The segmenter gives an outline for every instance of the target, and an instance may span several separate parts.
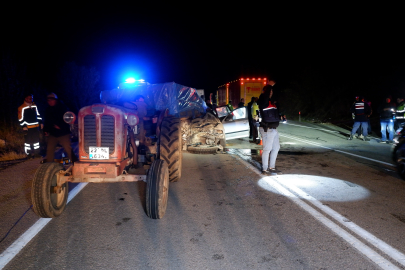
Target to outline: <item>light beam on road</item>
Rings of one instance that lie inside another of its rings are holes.
[[[312,200],[315,196],[317,200],[324,201],[329,201],[342,202],[362,200],[370,196],[369,190],[363,187],[353,183],[346,181],[334,178],[319,176],[311,175],[289,174],[279,175],[277,177],[278,180],[287,186],[294,186],[302,189],[309,193],[313,196]],[[263,185],[263,180],[260,180],[258,185],[267,190],[268,185]]]

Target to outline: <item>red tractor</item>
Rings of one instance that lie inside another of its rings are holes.
[[[182,144],[181,118],[204,113],[203,101],[198,95],[194,94],[195,89],[171,83],[156,85],[125,86],[109,91],[103,91],[101,97],[102,103],[84,107],[78,113],[78,162],[63,164],[53,162],[41,164],[34,176],[31,195],[35,213],[44,218],[51,218],[59,216],[65,209],[68,196],[68,183],[89,182],[98,183],[111,182],[142,181],[146,182],[146,213],[150,218],[159,219],[163,217],[165,213],[168,199],[169,182],[177,181],[181,178],[182,158]],[[147,125],[136,104],[132,102],[136,93],[144,96],[147,104],[154,109],[152,125]],[[73,113],[67,112],[64,117],[66,122],[73,125],[77,117]]]

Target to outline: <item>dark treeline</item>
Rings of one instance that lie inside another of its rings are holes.
[[[23,99],[21,97],[25,91],[30,88],[30,81],[28,80],[26,67],[23,64],[16,61],[8,54],[4,54],[1,59],[0,74],[0,109],[1,107],[0,121],[1,125],[6,126],[10,126],[17,123],[17,109],[22,103]]]
[[[56,78],[52,81],[54,85],[46,84],[31,75],[26,65],[9,54],[4,54],[1,59],[0,74],[0,106],[1,110],[0,117],[0,127],[3,128],[15,127],[18,123],[17,114],[17,109],[23,103],[25,94],[33,94],[35,103],[37,104],[40,114],[43,114],[47,105],[46,100],[47,94],[54,92],[58,97],[62,101],[66,104],[71,111],[77,113],[80,108],[84,106],[99,102],[99,95],[100,91],[99,87],[100,75],[98,71],[93,67],[89,67],[80,66],[73,62],[66,62],[60,69],[55,72]]]
[[[292,76],[285,80],[281,80],[281,85],[276,83],[276,97],[282,106],[283,112],[289,119],[297,119],[301,111],[301,120],[313,120],[321,122],[345,123],[351,126],[352,122],[350,108],[354,101],[356,96],[363,96],[366,100],[371,102],[373,112],[372,117],[375,121],[379,122],[378,108],[387,96],[391,96],[394,103],[397,97],[405,97],[405,84],[398,68],[395,70],[389,70],[385,73],[376,74],[359,74],[356,76],[339,76],[327,69],[323,70],[318,68],[308,67],[303,69],[294,76]]]

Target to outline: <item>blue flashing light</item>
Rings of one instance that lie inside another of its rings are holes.
[[[137,81],[133,78],[129,78],[124,81],[127,83],[134,83]]]

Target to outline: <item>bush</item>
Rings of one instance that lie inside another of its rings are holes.
[[[16,125],[14,126],[0,126],[0,161],[18,159],[26,157],[24,150],[24,137],[20,127]]]

